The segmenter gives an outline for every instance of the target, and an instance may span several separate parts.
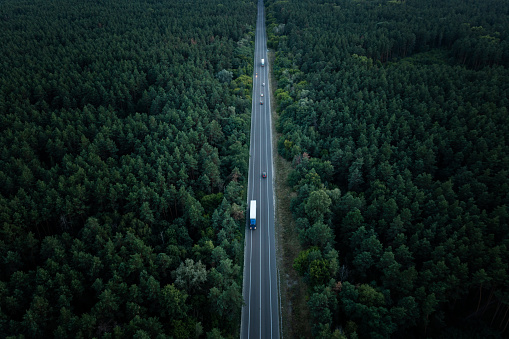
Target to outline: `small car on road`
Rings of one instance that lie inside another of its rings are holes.
[[[266,178],[267,177],[267,173],[265,172],[266,171],[262,172],[262,178]]]

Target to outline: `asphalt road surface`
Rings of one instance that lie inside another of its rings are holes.
[[[278,281],[275,254],[273,169],[271,118],[268,72],[267,49],[265,26],[265,16],[263,0],[259,0],[258,5],[258,14],[256,27],[253,84],[253,98],[251,128],[248,195],[248,207],[251,200],[257,200],[256,223],[256,230],[249,230],[249,220],[246,221],[246,236],[244,265],[243,296],[246,305],[242,308],[241,338],[279,338],[279,302]],[[261,59],[265,59],[265,67],[261,66]],[[263,171],[267,174],[267,178],[262,178]],[[250,211],[246,211],[248,217]]]

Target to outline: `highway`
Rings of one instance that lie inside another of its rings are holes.
[[[265,27],[265,16],[263,0],[259,0],[258,7],[255,41],[252,109],[248,190],[248,207],[250,200],[257,200],[256,223],[256,230],[249,230],[249,219],[246,217],[246,227],[243,290],[245,305],[242,310],[241,331],[240,338],[280,338],[279,321],[280,315],[279,306],[278,277],[276,263],[274,220],[274,203],[272,139],[267,50],[267,45]],[[265,67],[261,66],[261,59],[265,59]],[[262,179],[262,172],[267,172],[267,177]],[[246,211],[248,217],[250,211]]]

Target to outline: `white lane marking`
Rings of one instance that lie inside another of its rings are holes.
[[[255,116],[255,97],[254,95],[255,89],[253,86],[252,112],[251,119],[251,137],[250,148],[249,169],[254,173],[255,168],[254,157],[256,150],[255,143],[257,134],[253,133],[254,128],[253,128]],[[251,261],[252,263],[253,239],[252,232],[249,228],[250,234],[249,233],[250,241],[250,256],[248,266],[249,264],[249,290],[247,291],[249,303],[246,307],[248,311],[248,325],[247,338],[249,339],[250,335],[250,324],[251,320],[250,313],[251,309],[252,277],[252,268]],[[249,197],[249,193],[246,202],[249,207],[249,202],[254,196],[254,183],[248,172],[248,190],[251,194]],[[256,65],[256,56],[254,52],[254,62]],[[244,278],[245,280],[245,273]],[[252,187],[252,189],[249,188]]]
[[[272,265],[271,240],[270,231],[272,226],[270,217],[269,190],[268,180],[265,185],[266,187],[266,191],[267,213],[268,218],[267,223],[267,232],[268,256],[268,260],[269,286],[269,305],[270,327],[270,337],[273,338],[273,324],[272,307],[273,309],[272,300]],[[262,125],[264,130],[265,150],[265,164],[271,163],[269,155],[269,148],[270,141],[269,136],[267,130],[267,122],[271,118],[267,119],[267,115],[270,115],[270,99],[267,101],[269,106],[263,108],[263,118]],[[264,69],[263,73],[263,77],[266,82],[267,80],[267,75],[268,71]],[[262,37],[262,47],[266,49],[265,45],[266,45],[265,37]],[[267,59],[266,53],[262,53],[265,59]],[[270,97],[270,92],[268,96]],[[270,124],[269,127],[270,130]]]
[[[274,190],[275,190],[274,182],[275,182],[274,162],[273,155],[272,132],[272,127],[271,102],[270,87],[269,68],[266,72],[267,78],[267,90],[268,96],[267,103],[269,106],[268,112],[269,130],[269,141],[267,145],[269,149],[268,154],[270,155],[269,160],[271,168],[272,196],[275,196]],[[278,311],[281,318],[281,326],[282,324],[282,319],[281,300],[280,287],[277,291],[279,299],[279,306]],[[274,256],[274,263],[276,266],[277,276],[279,276],[279,271],[277,268],[277,262]],[[272,300],[271,298],[271,328],[272,330]],[[282,327],[280,330],[278,325],[278,338],[281,331],[281,338],[282,336]],[[275,211],[275,199],[272,200],[273,207],[273,211]],[[271,226],[274,231],[275,236],[275,225],[271,222]],[[267,62],[267,68],[268,66],[268,56],[266,56]],[[266,35],[264,35],[264,39],[266,40]],[[271,284],[273,279],[270,279]],[[278,282],[280,285],[280,278]],[[270,295],[272,298],[272,291]],[[271,331],[271,338],[273,332]],[[266,51],[266,44],[265,49]],[[269,249],[270,252],[270,246]],[[276,285],[277,288],[277,282]]]
[[[262,254],[261,246],[262,248],[261,233],[259,235],[259,270],[259,327],[259,333],[261,339],[262,325],[262,292],[261,294],[262,284],[261,275],[262,267],[261,252]],[[253,83],[253,103],[256,97],[257,89],[257,84],[256,79]],[[260,42],[260,38],[258,33],[255,40],[255,56],[257,55],[257,51],[256,47]],[[256,71],[257,67],[260,58],[259,57],[255,57],[255,62],[254,67]],[[258,221],[258,228],[261,232],[261,212]],[[259,20],[257,20],[257,32],[259,32],[260,28]],[[260,133],[260,128],[257,128],[257,132],[256,129],[253,134],[255,136],[256,132]],[[255,114],[255,119],[259,119],[260,114]],[[255,162],[253,162],[253,171],[255,168]],[[258,19],[260,16],[260,11],[258,11]],[[261,183],[259,180],[260,187],[261,189]],[[257,140],[261,140],[260,136]],[[257,175],[254,170],[254,175]],[[259,125],[255,124],[255,127]],[[257,157],[253,157],[254,160]],[[258,165],[261,166],[261,163]],[[255,111],[252,112],[255,113]]]
[[[260,230],[260,237],[259,235],[260,243],[260,289],[259,287],[260,293],[260,330],[259,334],[261,339],[262,333],[262,277],[262,237],[261,228]],[[264,109],[265,108],[260,108],[260,114],[258,114],[258,128],[260,144],[262,141],[262,128],[259,128],[263,125],[261,124],[262,114],[262,109]],[[259,168],[258,175],[260,175],[262,166],[261,148],[261,144],[260,147]],[[263,181],[259,180],[259,186],[260,198],[261,196],[261,192],[262,182]],[[261,203],[260,205],[260,211],[261,209]],[[261,212],[260,215],[261,217]]]
[[[270,90],[267,85],[268,93],[268,97],[267,102],[268,108],[263,107],[263,119],[265,123],[264,128],[266,144],[266,152],[265,157],[266,163],[270,163],[272,171],[272,177],[274,172],[273,169],[272,146],[272,138],[270,106]],[[270,217],[270,206],[268,203],[267,210],[268,219],[267,226],[267,230],[269,269],[269,293],[270,305],[269,309],[270,313],[271,328],[271,332],[270,337],[273,338],[273,318],[272,313],[273,309],[272,300],[272,279],[271,275],[272,271],[272,261],[271,244],[270,229],[274,226],[271,222]],[[261,55],[265,55],[264,59],[267,59],[267,66],[268,64],[268,59],[265,51],[266,49],[266,37],[264,34],[261,38],[264,43],[261,44],[264,48],[264,53]],[[268,70],[264,69],[263,73],[263,77],[267,83],[269,82],[268,75]],[[269,116],[267,121],[269,122],[268,127],[269,131],[267,137],[267,129],[266,124],[267,111]],[[269,202],[269,194],[267,188],[266,192],[267,202]],[[264,20],[264,18],[262,14],[262,24]],[[273,199],[272,201],[273,205],[275,202]],[[272,189],[274,192],[274,188],[272,185]],[[273,177],[271,179],[274,183]],[[266,187],[269,186],[267,182]],[[279,330],[278,335],[279,337]],[[275,263],[275,257],[274,260]]]
[[[269,266],[269,289],[270,303],[271,335],[272,339],[273,331],[272,307],[272,279],[271,274],[272,268],[271,264],[272,264],[271,252],[270,229],[273,226],[270,222],[270,208],[269,191],[267,186],[266,192],[267,202],[268,228],[267,226],[268,253],[269,263],[268,268]],[[271,139],[267,140],[267,130],[265,127],[266,150],[266,162],[268,163],[267,159],[270,140]],[[270,105],[268,109],[270,115]],[[268,114],[264,114],[265,117]],[[268,182],[267,185],[268,187]]]
[[[250,234],[250,243],[251,241],[250,248],[250,254],[249,273],[249,305],[251,305],[251,295],[252,275],[251,273],[252,269],[252,265],[250,264],[252,259],[252,234]],[[250,306],[248,306],[248,323],[247,338],[249,339],[250,333],[250,319],[251,321],[250,314]]]
[[[268,111],[269,119],[269,145],[266,144],[266,152],[269,148],[268,154],[270,154],[269,160],[271,168],[272,176],[271,180],[274,184],[274,166],[272,153],[272,129],[270,109],[263,108],[260,107],[260,114],[256,114],[255,104],[256,96],[256,92],[257,88],[254,86],[253,90],[254,94],[252,102],[252,116],[251,123],[252,141],[250,149],[250,163],[253,163],[250,167],[256,175],[255,170],[255,164],[254,160],[256,157],[256,140],[256,128],[253,132],[253,126],[256,126],[254,119],[261,115],[263,109],[264,117],[264,121]],[[273,226],[270,222],[270,216],[266,226],[267,228],[268,239],[269,249],[269,280],[270,294],[269,292],[270,300],[270,307],[271,329],[271,339],[273,335],[272,302],[272,291],[271,266],[270,234],[270,227]],[[261,337],[261,324],[262,320],[261,315],[261,302],[262,298],[261,291],[261,277],[262,263],[261,258],[262,240],[261,233],[260,236],[260,291],[260,339]],[[254,188],[255,182],[249,179],[254,179],[254,177],[248,177],[249,184],[247,188],[252,187],[251,194],[251,199],[248,199],[248,201],[254,199]],[[260,44],[260,40],[264,41],[266,46],[266,37],[261,34],[257,34],[257,38],[255,42],[255,46]],[[270,88],[268,83],[267,85],[267,91],[269,94],[269,98],[266,100],[269,106],[270,104]],[[258,10],[263,14],[258,14],[261,18],[259,23],[264,23],[263,11],[263,7],[262,10]],[[250,262],[250,288],[251,290],[252,276],[252,266]],[[253,252],[252,243],[252,232],[251,234],[251,244],[250,261],[252,261],[252,250]],[[256,58],[256,47],[255,50],[255,70],[260,57]],[[264,78],[268,79],[267,72],[264,67],[263,72]],[[261,122],[258,129],[260,134],[260,138],[257,140],[261,140],[261,136],[262,131],[259,129],[262,125]],[[250,326],[250,307],[248,307],[249,313],[249,319],[248,326]],[[248,327],[248,339],[250,335],[250,327]],[[251,292],[249,296],[249,302],[251,299]],[[275,205],[275,200],[272,200],[273,205]],[[272,184],[272,190],[274,193],[274,187]],[[270,207],[267,208],[270,214]],[[260,160],[260,170],[262,164]],[[261,182],[260,180],[260,192],[261,190]],[[263,1],[259,2],[263,5]],[[262,27],[261,31],[262,31],[265,32]],[[264,132],[267,134],[266,128]],[[265,89],[260,89],[263,91]],[[260,31],[258,28],[257,31]],[[255,77],[255,81],[257,80]]]

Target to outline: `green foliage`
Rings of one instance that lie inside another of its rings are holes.
[[[331,201],[325,190],[317,190],[319,191],[314,191],[310,193],[309,197],[307,198],[307,202],[305,206],[305,211],[312,221],[322,221],[326,212],[330,210]]]
[[[226,83],[230,83],[231,82],[233,77],[233,73],[224,69],[223,70],[217,73],[217,75],[216,75],[220,82]]]
[[[372,337],[386,337],[395,330],[395,326],[391,318],[387,309],[384,295],[369,285],[364,284],[356,287],[345,281],[342,287],[340,298],[346,313],[347,311],[350,317],[355,323],[360,325],[357,330],[362,334]]]
[[[186,338],[210,335],[229,337],[237,336],[242,302],[240,265],[243,261],[241,228],[244,220],[250,116],[250,98],[256,4],[241,2],[176,2],[132,1],[128,5],[114,2],[44,1],[19,2],[7,0],[1,5],[0,100],[0,264],[0,337],[87,337]],[[220,289],[224,315],[229,322],[220,322],[214,316],[217,306],[207,299],[212,288]],[[223,279],[207,279],[216,270],[221,272]]]
[[[330,332],[330,327],[332,323],[332,319],[333,313],[337,307],[337,300],[335,295],[331,288],[327,287],[328,288],[322,289],[312,294],[309,299],[308,304],[310,311],[311,316],[316,322],[318,319],[321,324],[320,326],[316,326],[312,329],[316,336],[320,332],[320,328],[324,323],[328,327]]]
[[[175,284],[180,288],[187,290],[188,292],[192,292],[205,282],[207,278],[207,274],[206,267],[199,260],[196,264],[193,259],[186,259],[185,262],[180,265],[175,272]]]
[[[294,267],[309,283],[309,296],[326,290],[330,284],[337,294],[338,308],[322,303],[329,313],[321,309],[324,318],[312,317],[314,336],[331,337],[335,328],[342,327],[350,337],[439,337],[442,333],[462,333],[458,324],[477,322],[480,333],[503,332],[509,316],[500,312],[508,307],[509,241],[508,197],[509,187],[508,102],[509,94],[509,32],[500,28],[508,26],[508,2],[496,0],[479,3],[460,1],[353,1],[341,0],[325,3],[307,0],[292,1],[268,1],[267,20],[270,43],[277,49],[274,68],[277,84],[278,120],[275,127],[280,134],[277,144],[279,154],[292,162],[293,170],[287,179],[297,194],[290,204],[303,250],[295,260]]]
[[[202,206],[207,214],[212,214],[215,209],[219,206],[223,199],[224,194],[221,192],[216,193],[218,194],[213,194],[207,195],[202,198],[200,202]]]
[[[310,286],[323,285],[329,281],[330,273],[330,261],[327,259],[322,257],[322,255],[318,247],[312,247],[300,252],[298,257],[294,261],[293,268],[302,276],[303,276],[310,285]]]
[[[161,302],[162,306],[166,312],[165,314],[171,319],[177,319],[181,317],[186,313],[188,306],[186,304],[186,300],[189,296],[185,293],[176,288],[173,284],[170,284],[165,286],[161,292],[162,298]]]
[[[316,248],[310,248],[308,249],[300,252],[297,258],[296,257],[294,261],[293,268],[301,275],[305,275],[308,270],[310,262],[309,257],[310,253],[319,253]]]

